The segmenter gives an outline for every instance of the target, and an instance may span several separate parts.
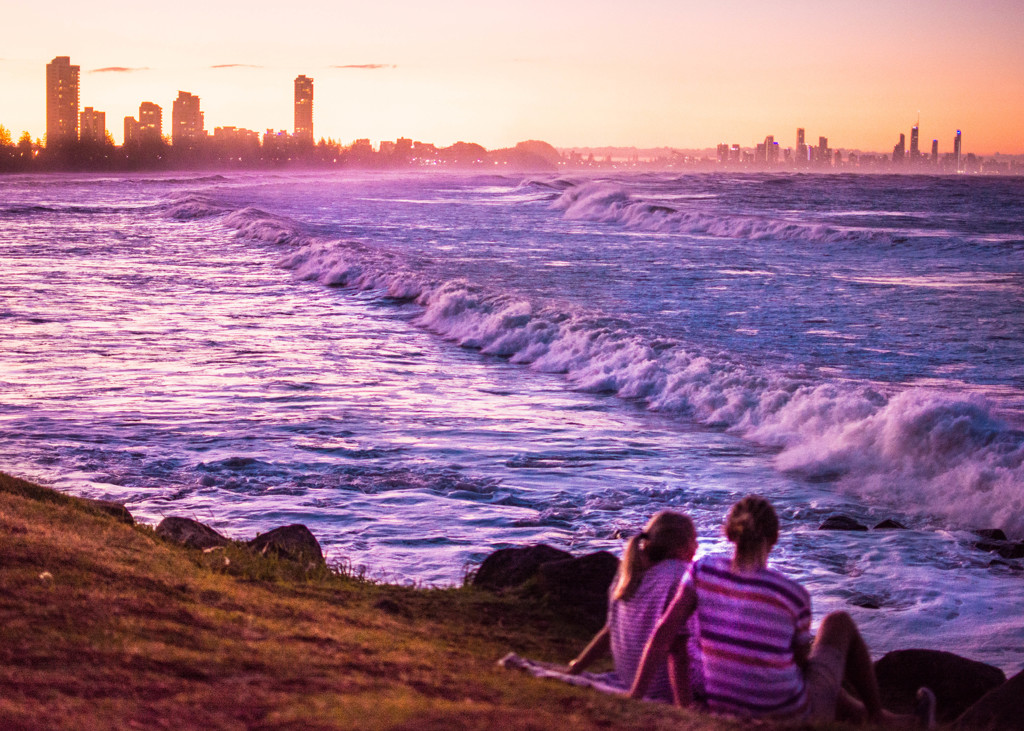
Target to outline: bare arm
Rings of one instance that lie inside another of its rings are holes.
[[[633,699],[644,698],[654,672],[665,663],[668,653],[680,631],[696,608],[696,592],[691,584],[684,584],[683,588],[673,600],[659,621],[655,630],[645,647],[630,694]]]
[[[605,625],[593,638],[579,655],[567,665],[569,674],[577,674],[583,671],[588,667],[596,660],[608,654],[610,647],[610,631],[608,625]]]

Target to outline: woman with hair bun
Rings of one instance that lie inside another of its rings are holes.
[[[693,616],[697,616],[706,701],[711,710],[748,717],[817,721],[845,720],[897,726],[934,725],[935,697],[926,687],[918,691],[918,706],[914,716],[898,716],[883,710],[869,651],[851,617],[843,611],[826,615],[812,643],[810,596],[803,586],[767,566],[768,555],[778,539],[779,522],[773,506],[762,497],[750,495],[733,505],[724,524],[726,537],[736,546],[733,556],[707,556],[693,564],[647,644],[631,690],[631,697],[642,698],[664,662],[675,636]],[[844,678],[857,691],[862,703],[840,689]]]
[[[569,663],[569,673],[580,673],[597,659],[610,651],[614,661],[615,673],[621,687],[628,688],[635,674],[646,643],[688,569],[697,546],[696,532],[692,520],[684,514],[664,510],[653,516],[642,531],[628,540],[617,576],[610,589],[607,622],[576,659]],[[688,657],[687,642],[690,634],[684,626],[670,640],[671,647],[652,673],[651,680],[643,695],[646,699],[689,704],[693,690],[699,690],[699,662]],[[670,677],[676,673],[684,675],[684,681],[678,683]],[[687,695],[677,697],[672,690],[677,686]]]

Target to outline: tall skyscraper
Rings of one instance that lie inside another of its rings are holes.
[[[162,108],[157,104],[150,102],[144,102],[140,104],[138,122],[138,139],[141,141],[159,141],[162,136]]]
[[[960,130],[957,130],[954,142],[954,154],[955,171],[958,173],[963,172],[962,157],[962,135]]]
[[[180,91],[172,107],[172,145],[181,145],[194,144],[206,138],[204,126],[204,116],[200,108],[200,101],[199,97],[188,92]]]
[[[79,87],[80,67],[71,65],[69,57],[55,57],[46,67],[47,98],[46,113],[46,141],[48,146],[78,141],[79,123]]]
[[[312,144],[314,139],[313,132],[313,79],[300,74],[294,81],[294,136],[300,140]]]
[[[80,139],[82,142],[99,143],[103,142],[106,138],[105,116],[104,112],[94,110],[92,107],[85,107],[80,114]]]
[[[128,146],[137,143],[139,139],[139,132],[140,126],[135,117],[129,116],[123,118],[124,129],[123,127],[123,145]]]
[[[900,135],[899,142],[893,149],[892,162],[895,164],[901,164],[905,161],[906,151],[906,135],[901,133]]]
[[[910,160],[912,164],[916,164],[919,160],[920,156],[919,147],[919,125],[915,124],[912,128],[911,132],[910,149]]]
[[[931,149],[931,154],[930,161],[933,166],[937,166],[939,161],[938,148],[938,139],[933,139]]]
[[[808,161],[808,149],[805,140],[805,128],[797,128],[796,149],[795,155],[797,163],[801,165]]]

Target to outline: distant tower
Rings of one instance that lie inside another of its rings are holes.
[[[313,130],[313,79],[301,74],[294,81],[294,136],[301,141],[312,144],[314,139]]]
[[[159,141],[162,136],[162,108],[157,104],[150,102],[144,102],[140,104],[138,122],[138,139],[141,141]]]
[[[957,130],[954,142],[954,153],[955,171],[958,173],[963,172],[961,149],[962,151],[962,135],[960,130]]]
[[[100,143],[106,140],[105,113],[100,111],[96,111],[91,107],[86,107],[80,114],[80,138],[81,142]]]
[[[939,158],[938,153],[938,139],[933,139],[932,143],[931,152],[931,156],[930,160],[933,166],[937,166]]]
[[[912,164],[916,164],[919,160],[920,156],[919,147],[919,123],[914,125],[911,130],[910,151],[910,160]]]
[[[172,110],[172,144],[177,145],[195,143],[205,138],[204,116],[200,108],[200,98],[188,92],[180,91],[178,97],[173,103]]]
[[[123,145],[128,146],[137,143],[139,139],[139,123],[134,116],[125,116],[123,119]]]
[[[797,128],[796,147],[796,160],[799,165],[807,164],[808,159],[808,148],[805,141],[805,128]]]
[[[47,98],[46,111],[46,141],[48,146],[77,141],[79,129],[79,87],[80,67],[71,65],[69,57],[55,57],[46,67]]]
[[[895,146],[894,146],[892,158],[893,163],[897,164],[901,164],[905,161],[906,151],[906,135],[901,133],[899,139],[899,143]]]

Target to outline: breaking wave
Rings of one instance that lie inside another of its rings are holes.
[[[792,240],[823,244],[868,242],[893,243],[888,232],[867,229],[845,228],[832,225],[790,221],[773,217],[724,213],[690,209],[680,205],[637,198],[618,185],[600,180],[567,185],[553,201],[550,207],[563,212],[565,218],[616,224],[632,229],[758,240]],[[558,189],[552,183],[546,183],[545,187]]]
[[[878,504],[941,520],[946,525],[964,528],[998,527],[1021,539],[1024,533],[1024,435],[996,418],[991,405],[977,396],[957,397],[928,388],[881,388],[871,383],[831,382],[809,373],[752,366],[725,352],[699,350],[680,340],[655,337],[618,318],[552,301],[534,301],[471,281],[431,276],[430,267],[382,247],[312,238],[296,222],[252,208],[217,212],[213,201],[191,197],[170,206],[166,215],[185,220],[216,215],[239,236],[287,248],[279,263],[301,278],[328,285],[349,287],[420,305],[418,324],[456,343],[542,371],[563,374],[576,388],[640,401],[651,409],[729,431],[777,450],[776,467],[818,482],[827,481]],[[576,186],[583,194],[557,200],[568,211],[605,211],[609,217],[676,215],[640,209],[623,192]]]

